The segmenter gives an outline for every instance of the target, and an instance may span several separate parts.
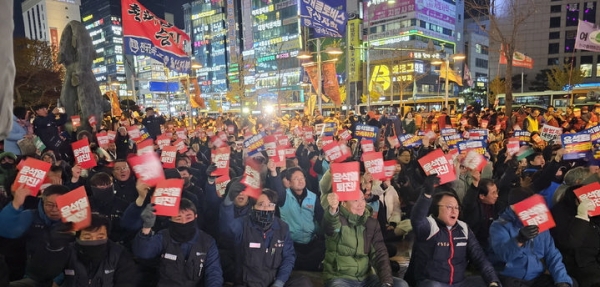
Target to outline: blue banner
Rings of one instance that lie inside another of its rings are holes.
[[[360,124],[361,125],[357,125],[355,129],[354,138],[358,139],[359,141],[363,138],[365,138],[371,140],[372,140],[375,144],[379,129],[378,128],[373,126]]]
[[[344,37],[347,22],[346,7],[346,0],[329,0],[326,2],[319,0],[301,0],[300,4],[301,8],[301,25],[313,28],[317,37],[335,37],[340,38]]]

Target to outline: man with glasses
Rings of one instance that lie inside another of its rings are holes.
[[[268,189],[263,189],[249,213],[242,221],[230,220],[230,230],[234,232],[235,238],[236,259],[235,286],[270,287],[308,287],[312,286],[310,280],[303,276],[290,278],[296,256],[288,225],[280,219],[275,216],[276,203],[279,197],[275,191]]]
[[[115,161],[113,169],[114,185],[114,189],[116,192],[116,196],[124,200],[129,203],[134,202],[138,195],[136,191],[136,179],[131,170],[126,160],[122,159],[119,159]]]
[[[457,195],[450,191],[441,191],[435,194],[436,190],[435,186],[439,184],[439,178],[435,175],[430,175],[425,180],[422,187],[423,193],[416,202],[411,215],[411,221],[415,235],[415,241],[406,279],[412,286],[423,287],[460,287],[483,286],[479,278],[467,278],[465,274],[468,262],[472,262],[479,270],[487,286],[499,286],[499,280],[492,266],[487,259],[473,232],[469,228],[465,222],[458,220],[460,211],[460,203]]]
[[[56,203],[56,198],[69,192],[67,187],[60,185],[50,185],[42,192],[42,199],[39,203],[37,209],[29,209],[25,210],[23,206],[26,197],[31,196],[31,192],[28,188],[18,187],[14,192],[14,199],[0,211],[0,236],[11,239],[22,238],[26,243],[26,248],[28,261],[38,248],[45,246],[45,240],[50,235],[50,231],[52,227],[60,223],[61,215]],[[16,258],[11,258],[7,255],[7,262],[11,268],[21,268],[11,260],[19,260]]]

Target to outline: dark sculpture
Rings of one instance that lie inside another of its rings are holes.
[[[75,21],[71,21],[66,26],[61,36],[59,55],[58,62],[64,65],[66,69],[66,73],[60,98],[61,105],[65,108],[65,112],[70,116],[77,115],[81,116],[81,129],[91,130],[88,120],[91,115],[95,116],[96,122],[96,130],[99,130],[102,120],[103,112],[110,111],[110,104],[103,99],[99,86],[92,71],[92,65],[93,61],[96,57],[96,53],[90,35],[81,22]]]

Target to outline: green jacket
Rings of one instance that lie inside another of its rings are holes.
[[[326,204],[325,214],[323,219],[323,223],[326,239],[326,250],[324,262],[323,278],[326,282],[335,278],[344,278],[358,281],[362,281],[372,273],[371,267],[373,267],[381,282],[393,284],[393,279],[388,256],[387,250],[384,243],[380,227],[376,219],[372,218],[370,211],[366,209],[362,216],[351,214],[348,210],[341,206],[336,214],[332,215],[329,211],[329,206]]]

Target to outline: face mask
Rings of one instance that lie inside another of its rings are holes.
[[[91,187],[93,197],[98,200],[102,202],[110,202],[114,197],[114,191],[113,186],[110,186],[106,188]]]
[[[10,163],[4,163],[0,164],[0,165],[4,170],[8,170],[13,168],[14,166],[14,164]]]
[[[172,239],[178,242],[187,242],[191,240],[194,236],[196,232],[196,221],[194,220],[184,224],[173,222],[169,222],[169,233]]]
[[[259,226],[264,230],[266,230],[270,228],[274,220],[274,216],[275,212],[274,210],[270,211],[265,211],[252,209],[249,214],[250,218],[253,222]]]
[[[105,258],[107,254],[107,243],[108,239],[96,240],[87,241],[81,240],[78,237],[76,240],[76,246],[78,253],[80,259],[85,262],[91,262],[97,264]]]

